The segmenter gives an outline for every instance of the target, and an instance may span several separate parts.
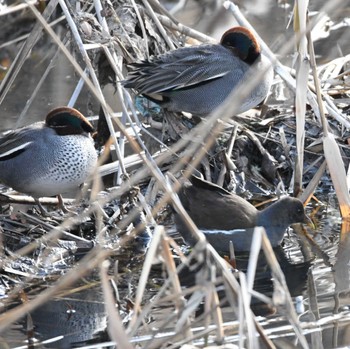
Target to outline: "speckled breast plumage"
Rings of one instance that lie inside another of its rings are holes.
[[[95,167],[97,159],[97,155],[93,143],[92,139],[88,134],[60,136],[56,134],[55,130],[44,126],[44,123],[38,123],[28,132],[17,132],[16,137],[20,138],[22,143],[26,144],[24,151],[12,159],[0,161],[0,180],[5,184],[16,189],[16,190],[30,195],[34,197],[51,196],[74,191],[87,179]]]

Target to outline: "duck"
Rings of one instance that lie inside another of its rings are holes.
[[[310,218],[306,215],[303,204],[299,199],[287,196],[283,196],[277,201],[262,210],[257,209],[245,199],[199,177],[192,175],[189,182],[185,182],[178,192],[179,199],[185,210],[201,232],[203,232],[207,240],[217,251],[224,252],[228,252],[231,240],[235,251],[250,251],[254,228],[260,226],[264,228],[271,243],[272,247],[280,246],[287,228],[292,224],[296,223],[311,224]],[[197,241],[193,235],[188,229],[181,216],[175,211],[174,216],[174,220],[178,231],[189,245],[194,246]]]
[[[55,108],[48,113],[44,121],[31,124],[11,131],[0,137],[0,182],[5,185],[19,192],[32,196],[38,205],[43,215],[48,215],[40,203],[39,198],[49,196],[58,196],[59,203],[63,211],[67,211],[63,204],[61,194],[76,192],[79,187],[84,183],[93,172],[97,163],[97,155],[91,135],[94,129],[90,122],[77,110],[70,107],[65,106]]]
[[[261,51],[260,45],[252,32],[247,28],[239,26],[228,29],[223,35],[219,44],[204,44],[187,47],[182,47],[150,59],[137,62],[129,65],[130,71],[122,83],[124,87],[136,90],[140,94],[170,111],[177,112],[184,112],[201,117],[205,117],[215,110],[230,94],[235,88],[249,79],[250,70],[253,65],[258,69],[265,72],[263,78],[255,88],[244,97],[235,113],[239,114],[257,106],[265,99],[269,92],[273,77],[273,71],[270,61]]]

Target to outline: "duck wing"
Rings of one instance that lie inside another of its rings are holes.
[[[258,215],[258,210],[246,200],[237,195],[228,192],[221,188],[215,190],[217,186],[211,188],[199,187],[192,184],[190,185],[186,184],[179,192],[180,199],[184,207],[198,228],[208,230],[212,229],[223,230],[227,230],[251,228],[256,226]]]
[[[139,93],[148,94],[159,93],[184,89],[205,83],[211,80],[219,79],[232,71],[240,59],[234,55],[233,51],[228,49],[221,45],[201,45],[194,47],[187,47],[178,49],[157,57],[149,61],[143,61],[129,65],[132,69],[127,78],[122,84],[126,87],[136,89]]]
[[[30,126],[30,132],[28,127],[24,127],[20,129],[12,131],[0,137],[0,161],[4,161],[15,158],[20,154],[24,152],[34,142],[36,137],[40,137],[37,134],[37,130],[41,129],[44,123],[40,122]]]

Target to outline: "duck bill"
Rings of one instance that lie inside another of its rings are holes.
[[[304,219],[302,223],[307,225],[314,230],[316,229],[315,225],[311,219],[305,214],[304,217]]]

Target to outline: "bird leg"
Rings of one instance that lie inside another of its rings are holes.
[[[74,211],[72,211],[66,208],[66,207],[64,204],[63,199],[61,195],[57,195],[58,203],[58,208],[62,210],[64,214],[65,213],[74,213]],[[49,212],[47,212],[47,211],[40,202],[39,199],[35,198],[34,197],[35,202],[39,208],[42,216],[45,217],[49,217],[51,216]]]
[[[58,206],[63,212],[64,213],[72,213],[74,214],[75,212],[71,210],[68,209],[64,204],[62,196],[60,194],[58,195],[57,196],[58,202]]]
[[[42,216],[45,217],[49,217],[50,215],[44,207],[43,207],[38,198],[34,198],[35,202],[39,208]]]

